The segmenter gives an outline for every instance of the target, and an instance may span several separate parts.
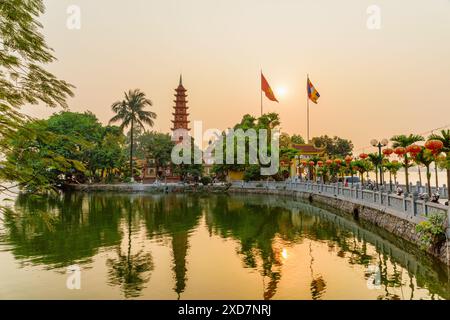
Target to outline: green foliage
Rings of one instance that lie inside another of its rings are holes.
[[[429,138],[429,139],[442,141],[443,145],[442,153],[443,151],[446,155],[445,159],[443,159],[439,162],[439,166],[446,169],[447,171],[447,186],[450,186],[450,130],[441,130],[440,134],[432,134]],[[450,198],[450,188],[448,188],[448,198]]]
[[[191,156],[190,163],[187,164],[183,163],[174,167],[173,172],[179,175],[184,182],[190,179],[197,181],[200,179],[203,173],[203,164],[202,159],[197,158],[197,155],[201,155],[201,151],[195,143],[194,138],[191,137]],[[183,157],[183,150],[181,150],[179,154],[180,157]],[[200,162],[202,163],[195,163]]]
[[[259,173],[261,168],[261,164],[250,164],[249,153],[250,145],[248,136],[246,137],[244,146],[245,148],[245,164],[237,164],[237,154],[239,153],[237,139],[236,137],[233,142],[234,146],[234,164],[215,164],[213,167],[213,172],[220,178],[225,177],[229,171],[233,171],[244,172],[245,176],[259,179],[260,177]],[[240,123],[236,124],[233,128],[235,130],[242,129],[244,132],[249,129],[254,129],[259,140],[258,134],[260,129],[266,129],[268,133],[267,142],[267,146],[268,154],[271,155],[271,147],[270,142],[272,135],[272,131],[280,125],[279,115],[276,113],[267,113],[258,118],[256,118],[250,115],[244,115]],[[226,132],[223,132],[221,138],[223,142],[223,154],[225,160],[227,156],[226,148],[227,150],[226,141]],[[260,144],[258,140],[258,148]],[[255,174],[257,170],[259,174]],[[258,153],[259,149],[255,151]]]
[[[151,131],[152,132],[145,132],[140,135],[136,137],[136,156],[140,158],[154,158],[157,166],[164,166],[171,162],[171,153],[173,148],[175,144],[172,140],[171,136],[168,134]]]
[[[206,186],[207,185],[211,184],[212,182],[212,178],[208,176],[203,176],[201,179],[201,183]]]
[[[318,137],[314,137],[311,142],[318,147],[325,147],[326,152],[329,156],[333,158],[338,157],[344,157],[352,153],[353,147],[353,143],[349,140],[345,139],[335,136],[332,138],[327,135],[325,135]]]
[[[20,187],[32,192],[42,192],[62,184],[72,182],[84,182],[89,177],[96,179],[102,178],[105,172],[110,176],[113,170],[121,167],[125,158],[123,151],[124,137],[118,127],[103,127],[92,113],[61,112],[52,116],[47,120],[38,120],[30,121],[5,140],[10,147],[5,152],[6,159],[1,163],[4,168],[0,173],[2,178],[8,181],[18,182]]]
[[[407,147],[417,142],[422,141],[424,140],[422,136],[418,135],[410,134],[409,136],[405,135],[400,135],[394,136],[390,139],[393,143],[393,148],[402,147],[406,148]]]
[[[260,166],[258,165],[250,165],[245,169],[244,173],[243,180],[247,182],[248,181],[255,181],[260,180],[261,176],[260,171]]]
[[[305,141],[303,137],[297,134],[295,134],[291,136],[291,142],[295,144],[305,144]]]
[[[49,138],[45,136],[41,126],[37,126],[38,132],[33,133],[34,127],[27,124],[28,118],[20,113],[20,107],[26,104],[34,105],[42,103],[51,107],[58,107],[67,108],[66,98],[73,95],[71,90],[73,86],[64,81],[58,79],[52,74],[45,70],[44,66],[56,60],[51,50],[47,45],[43,36],[40,31],[42,26],[38,19],[44,11],[43,0],[0,1],[0,41],[2,48],[0,52],[0,123],[0,153],[11,152],[9,141],[20,131],[21,139],[30,138],[36,138],[42,141]],[[19,183],[23,183],[31,180],[34,185],[33,189],[42,189],[50,186],[48,173],[38,170],[30,170],[26,172],[20,167],[9,164],[4,164],[0,173],[0,178],[8,178],[15,177],[19,178]],[[32,145],[30,150],[22,150],[21,159],[30,156],[27,161],[31,165],[32,159],[49,166],[49,171],[53,167],[59,168],[74,165],[48,151],[42,160],[38,160]]]
[[[437,213],[431,213],[426,221],[420,222],[416,227],[416,232],[420,234],[420,238],[421,248],[425,250],[429,248],[430,246],[435,245],[437,241],[441,238],[445,236],[445,227],[444,223],[446,218],[445,215]]]

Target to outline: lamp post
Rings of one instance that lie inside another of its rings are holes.
[[[376,167],[377,170],[379,166],[380,181],[380,185],[384,184],[383,183],[383,180],[382,159],[383,158],[382,153],[382,148],[388,145],[389,141],[387,139],[383,139],[380,141],[379,141],[376,139],[372,139],[370,142],[372,146],[376,147],[378,148],[378,152],[380,163]],[[378,180],[377,183],[378,185]]]
[[[302,181],[302,178],[300,170],[300,163],[299,161],[300,157],[299,155],[295,155],[295,161],[296,173],[297,179],[300,179],[298,180]]]

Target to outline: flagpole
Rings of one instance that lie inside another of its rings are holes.
[[[310,141],[310,121],[309,104],[309,95],[308,91],[309,79],[309,74],[307,74],[307,96],[306,94],[307,102],[307,141],[308,145]]]
[[[261,113],[261,117],[263,114],[263,95],[262,86],[260,86],[260,101]],[[260,74],[260,79],[262,79],[262,68],[260,71],[261,75]]]

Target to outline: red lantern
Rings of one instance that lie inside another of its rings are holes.
[[[364,153],[361,153],[359,156],[360,158],[364,160],[364,159],[368,158],[368,154]]]
[[[425,148],[429,150],[434,154],[432,155],[436,155],[442,150],[443,146],[444,146],[442,141],[438,140],[428,140],[425,144]]]
[[[422,148],[420,146],[416,145],[412,144],[414,145],[411,145],[406,148],[406,152],[411,154],[412,157],[416,157],[419,152],[420,154],[420,152]]]
[[[348,156],[345,157],[345,161],[348,165],[353,159],[353,157],[352,157],[348,155]]]
[[[341,165],[342,164],[342,160],[340,159],[335,159],[334,161],[337,165]]]
[[[395,154],[399,157],[401,157],[405,155],[406,153],[406,149],[402,147],[397,147],[394,151]]]
[[[315,164],[315,162],[314,161],[310,161],[309,164],[310,166],[314,166]]]
[[[333,161],[331,159],[327,159],[329,160],[326,160],[326,164],[329,166],[332,165]]]
[[[306,160],[302,160],[301,163],[304,167],[305,166],[307,165],[307,161]]]
[[[324,161],[318,161],[317,163],[319,167],[322,167],[324,163],[322,162]]]
[[[383,150],[383,154],[388,157],[394,152],[394,150],[390,148],[387,148]]]

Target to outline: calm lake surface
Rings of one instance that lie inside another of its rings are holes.
[[[287,299],[450,299],[450,286],[447,268],[409,245],[372,226],[359,223],[335,213],[287,198],[261,196],[191,195],[171,194],[165,195],[95,193],[72,193],[54,197],[36,199],[29,196],[18,196],[12,206],[17,213],[4,215],[0,224],[0,299]],[[67,279],[78,274],[81,286],[80,290],[68,290]],[[78,267],[80,272],[71,273]]]

